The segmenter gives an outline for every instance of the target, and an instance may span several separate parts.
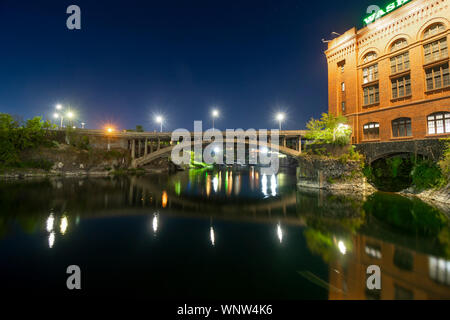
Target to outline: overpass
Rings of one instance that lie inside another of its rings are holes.
[[[169,157],[176,144],[172,140],[172,132],[141,132],[115,131],[109,132],[102,130],[77,129],[76,132],[82,134],[95,138],[89,143],[95,147],[110,149],[115,148],[125,149],[129,150],[133,167],[141,167],[159,158]],[[258,146],[270,149],[276,149],[281,153],[290,156],[295,157],[301,154],[302,150],[302,145],[306,142],[305,138],[306,130],[287,130],[279,131],[279,139],[278,144],[272,143],[269,129],[267,135],[268,143],[259,142],[259,136],[260,132],[256,131],[258,138]],[[238,143],[237,139],[232,140],[226,139],[226,133],[224,132],[223,143]],[[194,138],[194,133],[191,133],[191,143]],[[247,137],[244,142],[247,146],[249,142]],[[212,142],[201,142],[202,145],[209,144]]]

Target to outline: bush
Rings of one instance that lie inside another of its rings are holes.
[[[424,160],[416,163],[411,173],[413,183],[418,189],[423,190],[438,187],[444,183],[444,179],[441,171],[438,165],[431,161]]]
[[[347,118],[343,116],[338,116],[336,117],[332,114],[323,113],[320,120],[311,119],[307,124],[308,133],[306,134],[306,138],[314,141],[314,143],[334,144],[341,145],[346,145],[350,143],[350,137],[352,132],[350,127],[346,125],[347,121]]]
[[[448,139],[445,139],[446,145],[446,147],[444,151],[444,155],[442,160],[439,163],[440,168],[443,175],[446,180],[447,184],[450,180],[450,138],[446,138]]]
[[[49,121],[42,121],[42,117],[35,117],[23,123],[16,120],[9,114],[0,113],[0,167],[10,167],[19,166],[20,162],[20,152],[27,149],[38,147],[42,145],[48,145],[52,143],[50,138],[52,134],[49,130],[52,126]]]

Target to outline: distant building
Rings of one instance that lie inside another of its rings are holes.
[[[353,130],[352,143],[358,143],[412,139],[424,139],[450,136],[450,83],[448,41],[450,30],[450,0],[392,0],[391,4],[363,20],[370,23],[361,30],[351,29],[329,43],[325,52],[328,64],[329,113],[346,115]]]

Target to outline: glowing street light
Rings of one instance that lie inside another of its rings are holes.
[[[281,228],[280,224],[277,224],[277,235],[279,239],[280,243],[282,243],[283,237],[283,232]]]
[[[57,104],[56,106],[56,110],[62,110],[62,105],[61,104]]]
[[[163,122],[164,120],[162,116],[156,116],[155,121],[160,124],[160,132],[162,132]]]
[[[279,113],[276,115],[276,119],[279,123],[279,129],[281,132],[282,124],[283,119],[284,121],[285,115],[283,113]]]
[[[214,130],[214,124],[215,118],[218,118],[219,116],[219,111],[217,109],[213,109],[212,112],[212,123],[213,123],[212,127]]]
[[[215,234],[214,229],[211,225],[210,230],[210,239],[212,246],[215,246]]]

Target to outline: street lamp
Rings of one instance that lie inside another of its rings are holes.
[[[163,117],[161,116],[156,116],[155,121],[160,124],[160,132],[162,132],[163,121],[164,121]]]
[[[282,113],[278,113],[276,116],[276,118],[279,122],[279,129],[281,132],[281,127],[283,119],[284,121],[285,115]]]
[[[215,110],[212,110],[212,125],[213,123],[212,127],[214,130],[214,122],[215,118],[218,118],[219,116],[219,111],[217,109],[213,109]]]
[[[82,129],[86,128],[85,127],[85,123],[83,122],[81,122]]]
[[[69,120],[70,118],[70,124],[68,125],[72,126],[72,122],[73,124],[72,120],[74,116],[74,113],[72,111],[68,111],[66,115]]]
[[[64,118],[62,114],[56,113],[54,113],[53,117],[56,119],[60,118],[60,129],[62,128],[63,124],[63,118]]]

